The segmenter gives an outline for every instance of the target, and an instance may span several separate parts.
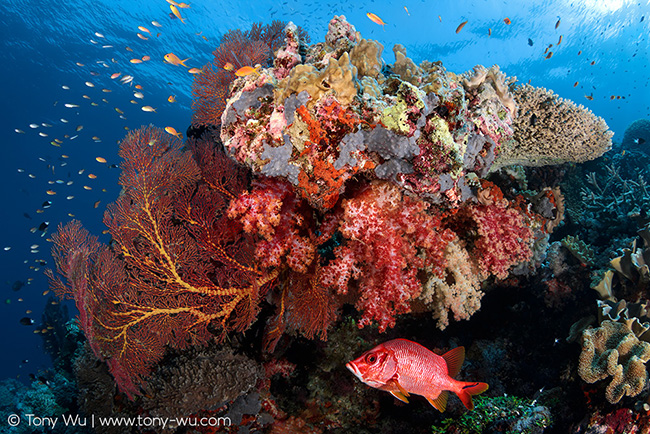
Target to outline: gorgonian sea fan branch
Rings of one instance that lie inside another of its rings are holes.
[[[140,393],[140,387],[156,362],[161,359],[167,347],[180,349],[206,343],[212,336],[207,327],[221,331],[220,337],[230,330],[244,331],[255,318],[260,297],[264,296],[267,284],[276,277],[277,271],[266,272],[257,270],[246,234],[236,233],[240,226],[223,223],[229,199],[223,192],[228,190],[237,195],[242,186],[236,163],[214,157],[202,171],[189,152],[181,150],[181,143],[155,128],[143,128],[129,134],[121,144],[120,154],[125,160],[120,181],[124,192],[106,211],[104,221],[114,239],[111,247],[102,245],[75,221],[60,229],[53,237],[53,253],[58,272],[67,282],[49,272],[53,286],[59,295],[73,297],[80,311],[80,322],[96,356],[106,361],[120,388],[131,397]],[[214,184],[219,183],[221,190],[212,189],[202,178],[202,173],[212,173]],[[193,143],[194,150],[206,154],[204,147],[212,147],[208,139]]]

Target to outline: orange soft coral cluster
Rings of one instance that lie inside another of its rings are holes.
[[[343,191],[345,182],[358,171],[359,167],[342,167],[336,170],[334,163],[338,156],[336,146],[347,133],[355,131],[360,122],[359,116],[351,110],[345,110],[334,98],[324,100],[317,108],[317,115],[313,117],[304,105],[296,109],[296,113],[307,126],[310,140],[305,142],[304,149],[299,156],[308,162],[298,174],[298,180],[297,191],[317,208],[322,209],[331,209],[337,203],[339,196]]]

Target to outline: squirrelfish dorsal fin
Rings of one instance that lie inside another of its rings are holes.
[[[460,346],[449,351],[442,355],[445,360],[447,364],[448,375],[451,377],[455,377],[459,373],[465,357],[465,351],[464,347]]]
[[[449,393],[445,390],[441,391],[437,398],[434,399],[427,397],[426,398],[432,406],[439,410],[440,412],[444,412],[446,408]]]

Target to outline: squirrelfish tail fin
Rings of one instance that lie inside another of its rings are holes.
[[[487,383],[477,382],[461,382],[462,386],[460,390],[456,392],[458,396],[461,400],[467,409],[472,410],[474,409],[474,405],[472,400],[472,396],[480,394],[486,391],[489,387]]]
[[[453,378],[459,373],[465,357],[465,351],[464,347],[460,346],[450,350],[442,355],[447,364],[448,375]]]

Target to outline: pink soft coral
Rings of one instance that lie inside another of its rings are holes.
[[[344,244],[334,250],[336,257],[322,269],[321,283],[334,288],[341,294],[347,293],[350,278],[358,280],[359,298],[355,306],[363,313],[359,326],[363,327],[376,320],[381,332],[395,324],[395,315],[410,312],[410,302],[421,293],[422,285],[416,273],[421,269],[440,274],[445,266],[444,250],[447,244],[454,236],[450,230],[440,230],[440,219],[427,213],[425,202],[402,195],[397,187],[387,182],[376,182],[343,203],[343,213],[339,229],[345,239]]]
[[[245,192],[231,202],[228,212],[228,216],[241,222],[246,232],[257,237],[255,255],[261,267],[277,270],[283,276],[278,286],[279,292],[272,297],[277,307],[275,317],[269,322],[265,336],[265,347],[271,352],[288,326],[300,331],[309,339],[318,336],[325,341],[327,334],[327,329],[335,319],[339,303],[328,287],[319,284],[317,277],[316,246],[331,237],[336,225],[336,219],[329,217],[320,225],[320,236],[316,236],[312,230],[315,225],[312,216],[313,212],[305,200],[297,198],[291,185],[284,179],[260,177],[253,181],[250,192]]]
[[[478,236],[474,242],[475,253],[482,273],[495,275],[499,279],[506,279],[510,267],[519,263],[530,260],[532,256],[531,244],[533,237],[532,231],[526,224],[524,216],[515,209],[497,205],[478,205],[465,208],[465,214],[474,222]]]
[[[311,237],[307,234],[305,229],[311,226],[311,222],[307,222],[304,217],[309,214],[304,211],[305,203],[296,198],[291,185],[286,181],[275,178],[262,177],[253,181],[251,192],[245,192],[231,202],[228,212],[230,218],[237,219],[242,223],[247,233],[259,235],[262,239],[256,245],[256,258],[261,261],[260,265],[264,267],[278,267],[285,262],[291,269],[306,274],[308,266],[313,262],[316,247]]]

